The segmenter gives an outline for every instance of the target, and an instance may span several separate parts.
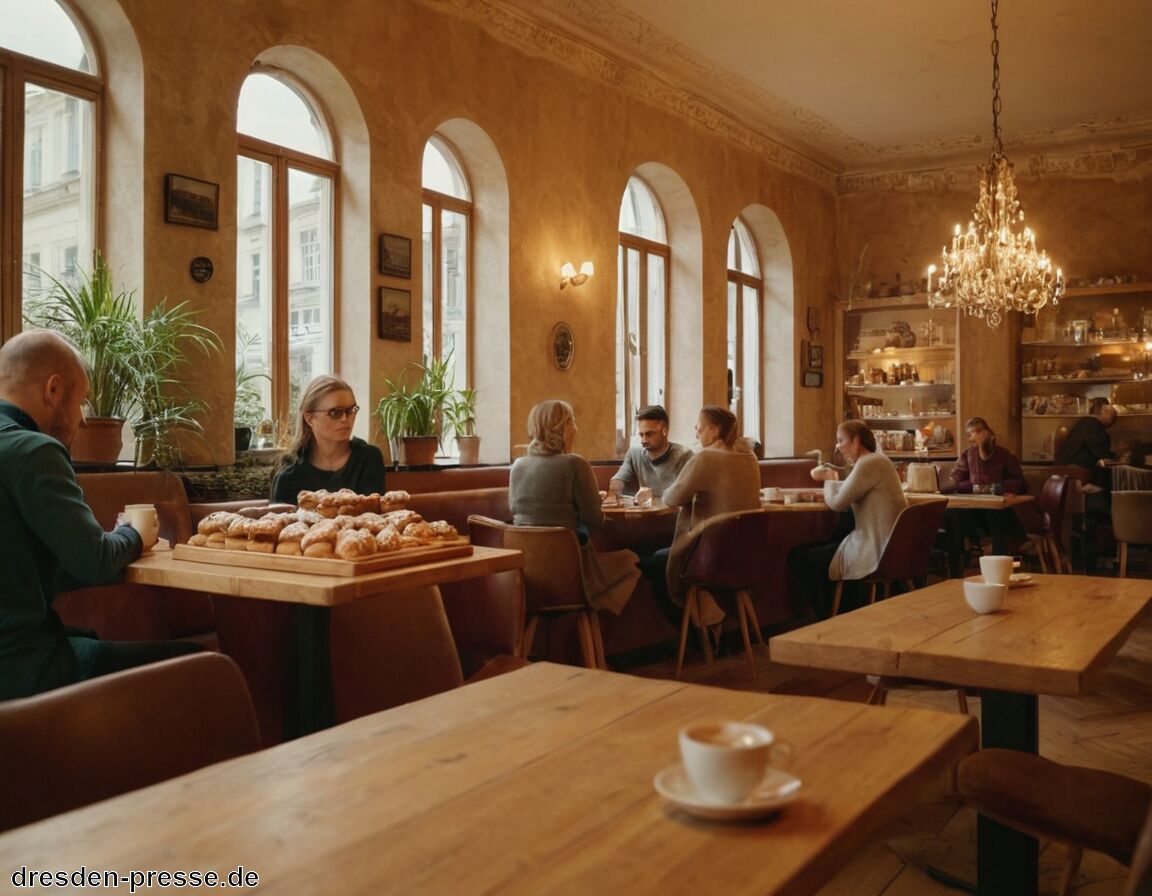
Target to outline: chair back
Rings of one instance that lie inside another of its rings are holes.
[[[580,609],[586,606],[580,547],[574,532],[564,527],[516,526],[489,518],[474,515],[469,517],[469,528],[474,543],[519,550],[524,554],[524,578],[526,609],[529,614]]]
[[[1068,476],[1060,474],[1054,474],[1047,479],[1042,487],[1038,500],[1040,507],[1046,518],[1047,530],[1059,543],[1063,543],[1064,518],[1067,501],[1068,487]]]
[[[260,748],[259,734],[251,700],[242,674],[232,659],[217,653],[198,653],[119,672],[27,698],[0,702],[0,766],[7,770],[0,810],[0,831],[19,826],[165,780]]]
[[[685,551],[681,574],[684,584],[709,585],[717,588],[734,589],[747,589],[772,577],[771,561],[772,555],[765,548],[770,538],[769,527],[771,523],[768,510],[753,510],[722,514],[710,518],[692,532],[692,538]]]
[[[889,536],[877,569],[867,578],[882,581],[917,580],[927,576],[929,560],[947,504],[947,498],[913,502],[901,511]]]
[[[1152,805],[1150,805],[1147,815],[1136,841],[1128,877],[1125,882],[1123,896],[1149,896],[1152,892]]]
[[[1152,544],[1152,491],[1131,491],[1112,492],[1112,526],[1114,538],[1118,541],[1133,544]]]

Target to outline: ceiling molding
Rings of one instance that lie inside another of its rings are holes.
[[[754,152],[766,161],[788,172],[802,176],[830,191],[836,191],[837,172],[830,166],[746,124],[732,113],[702,98],[680,84],[644,66],[625,61],[611,47],[599,46],[569,33],[562,21],[543,21],[507,4],[490,0],[421,0],[426,6],[470,20],[501,41],[533,55],[544,56],[584,76],[623,91],[638,99],[716,132]],[[669,40],[637,19],[628,27],[647,31],[659,38],[656,42],[662,45]],[[598,1],[595,5],[605,17],[619,9]]]

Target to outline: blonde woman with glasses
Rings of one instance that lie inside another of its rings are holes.
[[[381,451],[361,438],[352,436],[352,430],[359,408],[350,385],[338,377],[325,375],[314,378],[305,388],[300,398],[293,437],[281,460],[281,464],[273,480],[271,496],[272,501],[296,504],[299,491],[325,489],[332,491],[347,488],[361,494],[383,493],[385,489],[385,465]]]

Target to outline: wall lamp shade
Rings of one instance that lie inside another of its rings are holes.
[[[578,272],[571,262],[564,263],[561,269],[561,277],[560,288],[563,289],[568,285],[575,286],[583,285],[594,272],[594,264],[590,261],[586,261],[582,263]]]

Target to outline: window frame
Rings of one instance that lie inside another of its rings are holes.
[[[741,396],[739,405],[734,412],[739,423],[741,433],[763,444],[764,434],[765,379],[763,358],[764,350],[764,278],[728,266],[726,261],[726,275],[727,297],[731,297],[731,286],[735,287],[735,309],[734,318],[736,334],[728,334],[734,338],[736,353],[733,372],[732,389]],[[756,297],[757,319],[757,396],[760,405],[757,416],[760,422],[760,432],[749,433],[746,426],[744,375],[745,363],[744,351],[745,341],[743,307],[745,288],[754,290]],[[755,256],[754,260],[757,270],[761,269],[758,248],[748,226],[738,219]],[[738,264],[744,249],[735,222],[730,230],[729,241],[735,241]],[[731,410],[732,401],[731,397],[728,404]]]
[[[0,215],[0,339],[6,340],[21,331],[23,326],[23,243],[25,103],[25,86],[29,83],[92,103],[92,178],[93,202],[91,226],[93,247],[101,247],[104,221],[102,194],[103,184],[104,105],[105,87],[97,60],[89,53],[95,73],[87,73],[61,66],[0,47],[0,201],[3,205]],[[88,44],[83,29],[77,24],[77,29]]]
[[[340,165],[338,161],[329,160],[250,136],[237,131],[237,155],[270,165],[272,182],[268,190],[273,208],[271,216],[273,256],[269,265],[261,267],[261,276],[271,276],[271,393],[270,418],[275,421],[291,420],[296,410],[290,406],[290,354],[289,343],[290,255],[294,247],[290,245],[288,197],[290,168],[329,178],[332,191],[332,268],[331,349],[333,370],[340,370],[340,343],[337,323],[340,318]],[[302,94],[317,115],[320,111],[309,95]]]
[[[430,291],[433,298],[432,307],[431,340],[434,358],[440,359],[443,346],[443,308],[442,301],[444,250],[442,234],[442,213],[447,210],[467,218],[468,226],[468,237],[465,255],[467,270],[465,280],[466,300],[465,325],[465,339],[467,347],[467,363],[464,371],[465,383],[455,382],[455,389],[471,388],[474,381],[474,269],[473,262],[476,220],[474,202],[422,187],[422,205],[431,207],[431,258],[428,265],[431,275]],[[468,178],[453,148],[452,153],[467,182]],[[423,326],[428,326],[430,322],[422,321]],[[437,137],[440,142],[444,144],[443,138]]]
[[[665,385],[664,406],[668,406],[670,385],[669,326],[671,279],[671,246],[624,231],[619,231],[618,255],[619,263],[619,281],[616,312],[627,311],[628,278],[627,251],[632,250],[639,252],[639,282],[638,287],[640,319],[637,323],[638,346],[642,354],[639,365],[640,377],[639,391],[640,404],[624,415],[625,443],[631,444],[632,418],[639,406],[653,403],[648,392],[649,365],[645,359],[649,351],[648,324],[648,286],[649,256],[655,255],[661,257],[664,263],[663,304],[664,326],[663,376]],[[631,397],[631,364],[623,363],[623,400],[626,406]],[[617,364],[621,362],[621,346],[616,345]]]

